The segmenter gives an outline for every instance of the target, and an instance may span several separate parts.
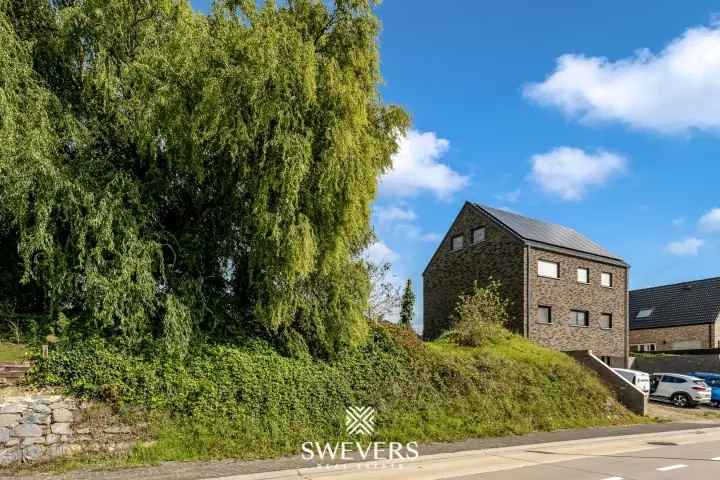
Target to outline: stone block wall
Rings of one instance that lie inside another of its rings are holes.
[[[126,450],[137,436],[137,432],[128,426],[117,424],[111,416],[105,417],[105,421],[89,421],[89,413],[95,405],[64,396],[43,394],[34,394],[7,398],[0,401],[0,466],[23,462],[33,462],[47,460],[61,456],[72,455],[83,452]]]

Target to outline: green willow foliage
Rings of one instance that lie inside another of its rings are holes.
[[[271,338],[288,347],[327,357],[363,339],[367,328],[363,316],[369,288],[365,266],[355,259],[370,238],[369,215],[379,176],[386,169],[409,120],[401,109],[383,104],[379,96],[378,22],[368,0],[263,2],[259,7],[254,1],[216,2],[209,17],[193,11],[184,0],[0,0],[0,242],[1,254],[18,258],[6,284],[22,308],[47,313],[47,329],[66,333],[95,333],[137,346],[145,340],[162,339],[170,352],[182,353],[195,338],[236,339],[255,334]]]

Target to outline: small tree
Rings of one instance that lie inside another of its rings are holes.
[[[412,323],[414,319],[415,295],[412,289],[412,284],[410,279],[408,279],[404,290],[401,302],[400,320],[400,324],[409,329],[412,328]]]
[[[370,293],[367,306],[365,313],[366,318],[371,321],[376,323],[383,320],[393,315],[397,310],[400,304],[400,289],[394,285],[390,277],[391,264],[387,263],[378,264],[371,262],[366,262],[370,283]]]
[[[507,311],[510,302],[502,296],[500,291],[501,282],[491,279],[487,287],[480,287],[476,282],[471,293],[460,296],[455,312],[455,322],[454,329],[448,334],[458,345],[471,346],[478,346],[492,339],[505,337],[510,333],[504,328],[509,319]]]

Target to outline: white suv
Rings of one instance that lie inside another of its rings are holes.
[[[652,375],[651,384],[650,399],[658,401],[670,402],[679,407],[684,407],[695,406],[699,404],[709,404],[711,399],[711,390],[703,380],[699,378],[686,375],[667,373],[656,373]]]

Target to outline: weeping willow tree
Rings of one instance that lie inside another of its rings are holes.
[[[210,15],[195,13],[185,1],[173,0],[0,0],[0,246],[9,270],[0,280],[28,307],[44,313],[48,329],[97,334],[133,345],[160,340],[172,351],[183,352],[194,338],[231,339],[259,335],[327,357],[363,339],[369,284],[366,269],[356,256],[370,240],[369,215],[379,176],[389,167],[397,136],[407,127],[406,113],[379,98],[378,23],[369,0],[263,2],[260,6],[253,0],[216,2]]]

